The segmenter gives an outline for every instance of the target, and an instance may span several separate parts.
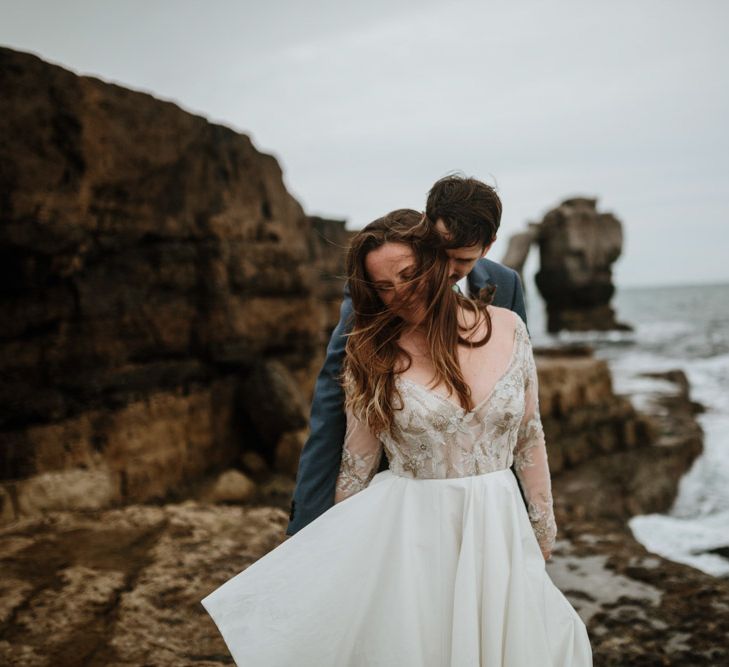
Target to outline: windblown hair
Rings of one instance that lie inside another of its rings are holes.
[[[466,247],[478,244],[483,247],[488,245],[494,240],[500,225],[502,210],[502,203],[494,188],[476,179],[453,174],[436,181],[429,192],[426,205],[426,215],[434,224],[441,218],[449,233],[448,248]]]
[[[394,312],[394,306],[422,303],[426,308],[422,327],[428,342],[428,354],[435,370],[434,382],[436,386],[442,383],[457,396],[464,409],[473,409],[470,389],[464,380],[458,361],[458,344],[479,347],[487,343],[491,336],[491,319],[487,309],[489,297],[479,301],[468,298],[454,291],[448,281],[448,259],[444,251],[441,237],[425,215],[410,209],[398,209],[372,222],[353,237],[347,257],[347,272],[353,307],[353,327],[348,337],[342,375],[346,405],[360,421],[365,422],[373,434],[392,433],[394,409],[402,409],[402,398],[396,388],[395,376],[411,367],[411,355],[399,345],[398,339],[409,324]],[[415,260],[414,271],[402,287],[402,297],[398,295],[388,308],[381,299],[366,270],[365,261],[368,254],[387,243],[401,243],[411,247]],[[485,336],[477,342],[464,339],[460,333],[475,332],[485,318],[487,329]],[[458,312],[462,307],[475,315],[472,327],[459,324]]]

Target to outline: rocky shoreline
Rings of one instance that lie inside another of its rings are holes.
[[[0,662],[19,666],[210,665],[233,664],[218,632],[198,602],[211,590],[283,541],[292,482],[291,477],[264,474],[251,489],[246,504],[231,504],[214,477],[197,488],[197,499],[101,510],[50,512],[44,516],[17,520],[0,530],[0,566],[5,574],[0,592]],[[547,570],[586,621],[593,644],[595,665],[718,665],[729,659],[729,582],[652,555],[634,540],[625,522],[632,514],[666,510],[674,498],[679,478],[701,450],[701,432],[694,418],[697,408],[680,376],[673,377],[681,391],[668,400],[672,409],[635,417],[654,433],[651,443],[595,454],[557,471],[553,481],[560,540]],[[574,358],[539,357],[542,410],[548,423],[548,407],[554,388],[561,387],[564,404],[564,373],[574,365]],[[593,377],[603,363],[594,361],[588,377]],[[563,379],[551,384],[550,372]]]
[[[690,399],[688,383],[680,370],[659,375],[675,384],[675,394],[657,396],[649,415],[656,432],[652,445],[596,457],[576,468],[555,476],[553,482],[555,505],[561,540],[547,569],[555,582],[568,597],[587,623],[593,647],[595,666],[669,665],[684,666],[729,664],[729,579],[713,577],[693,568],[669,561],[648,551],[634,539],[626,521],[633,515],[667,511],[675,498],[679,480],[702,450],[702,432],[694,416],[703,409]]]

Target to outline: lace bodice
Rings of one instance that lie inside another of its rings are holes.
[[[537,374],[529,335],[521,318],[514,314],[515,326],[511,357],[507,367],[488,394],[471,410],[466,410],[452,399],[402,376],[397,376],[397,387],[403,401],[403,409],[395,412],[393,433],[377,438],[347,410],[347,429],[336,487],[336,503],[367,487],[377,470],[383,449],[387,453],[390,469],[396,475],[419,479],[437,479],[477,475],[509,468],[513,464],[527,502],[529,517],[542,551],[551,552],[556,534],[546,447],[539,411]]]

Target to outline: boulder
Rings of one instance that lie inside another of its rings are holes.
[[[256,493],[256,485],[250,478],[238,470],[231,469],[223,472],[214,480],[210,486],[203,494],[203,498],[205,502],[214,503],[244,503],[250,501]]]
[[[120,499],[119,479],[108,471],[76,469],[42,473],[21,481],[15,485],[14,492],[16,499],[16,513],[18,517],[27,517],[41,515],[51,511],[64,510],[92,510],[108,508]]]

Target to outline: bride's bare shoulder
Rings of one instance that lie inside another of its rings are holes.
[[[507,308],[490,305],[487,308],[492,318],[496,321],[501,321],[505,323],[514,326],[517,324],[516,320],[519,316],[513,311]]]
[[[488,311],[491,318],[491,338],[500,340],[511,341],[516,334],[516,330],[521,319],[514,311],[498,306],[488,306]],[[484,321],[483,327],[485,332],[486,326]]]
[[[483,337],[487,330],[486,318],[482,312],[475,313],[467,309],[462,309],[460,316],[460,320],[461,324],[466,326],[468,332],[465,337],[467,340],[473,338],[477,339]],[[494,330],[502,330],[512,332],[516,326],[515,317],[515,313],[506,308],[490,305],[486,307],[491,321],[491,325]]]

